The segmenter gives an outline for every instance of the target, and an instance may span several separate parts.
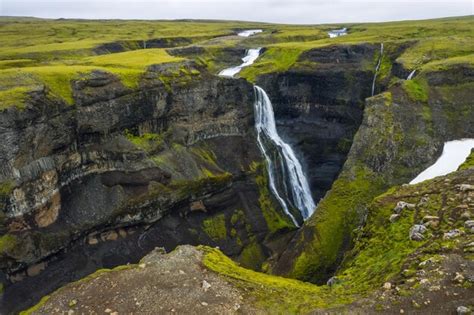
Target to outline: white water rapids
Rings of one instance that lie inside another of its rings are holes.
[[[237,35],[243,37],[249,37],[255,35],[255,34],[263,32],[263,30],[259,29],[255,29],[253,30],[246,30],[238,33]]]
[[[330,38],[335,38],[341,36],[347,35],[347,28],[341,28],[343,29],[338,29],[329,31],[328,34]]]
[[[290,204],[299,210],[304,220],[310,217],[315,208],[315,203],[312,197],[309,185],[300,163],[290,145],[283,141],[277,132],[273,108],[270,99],[264,90],[258,86],[254,86],[256,98],[254,105],[255,115],[255,125],[257,132],[257,140],[259,148],[266,160],[269,179],[269,184],[271,191],[282,207],[285,212],[292,220],[295,225],[300,226],[290,210]],[[234,67],[222,70],[218,75],[229,77],[234,77],[243,67],[251,65],[259,56],[261,48],[248,50],[246,55],[243,59],[244,63],[238,67]],[[282,188],[278,189],[277,184],[280,181]]]
[[[222,70],[219,74],[220,76],[233,77],[242,70],[242,68],[246,67],[254,63],[254,62],[259,56],[261,48],[256,48],[258,49],[248,49],[246,54],[242,59],[243,63],[241,65],[234,67],[229,68]]]

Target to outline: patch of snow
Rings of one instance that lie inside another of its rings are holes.
[[[469,155],[473,147],[474,149],[474,139],[461,139],[459,140],[449,141],[444,144],[442,155],[438,159],[435,163],[422,172],[414,179],[409,184],[416,184],[426,180],[432,179],[432,178],[445,175],[450,173],[456,171],[459,167],[466,159]]]

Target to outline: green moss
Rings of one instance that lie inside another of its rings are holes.
[[[319,203],[316,214],[309,220],[304,228],[308,230],[302,235],[311,235],[311,239],[301,239],[302,251],[295,260],[290,276],[306,281],[319,282],[324,278],[325,272],[330,272],[340,258],[339,254],[347,244],[347,242],[351,237],[351,233],[357,225],[364,209],[364,204],[369,203],[371,199],[383,190],[383,185],[379,178],[366,168],[360,166],[354,168],[353,177],[346,176],[336,180],[326,197]]]
[[[161,134],[149,133],[145,133],[139,136],[134,135],[127,130],[126,129],[125,135],[129,141],[133,143],[137,147],[151,154],[161,150],[163,146],[164,136]]]
[[[410,228],[414,225],[414,218],[412,212],[405,212],[399,220],[394,223],[390,223],[388,219],[392,213],[396,203],[383,200],[379,202],[381,198],[377,198],[374,204],[369,207],[369,220],[364,231],[366,238],[358,242],[353,251],[356,255],[354,259],[345,265],[344,271],[338,275],[347,285],[350,289],[359,292],[368,292],[372,289],[387,281],[402,271],[402,266],[409,255],[413,253],[415,249],[423,245],[425,243],[412,241],[408,237]]]
[[[9,108],[14,106],[20,110],[25,108],[25,102],[28,96],[28,92],[29,92],[31,88],[19,86],[21,87],[16,87],[11,89],[0,91],[0,111],[4,109]]]
[[[273,72],[281,72],[286,70],[290,68],[297,60],[302,52],[302,49],[298,49],[283,47],[272,47],[265,51],[264,53],[252,66],[245,68],[241,71],[240,76],[254,83],[258,75]]]
[[[79,79],[81,75],[86,74],[94,70],[94,67],[85,66],[59,65],[50,65],[52,66],[30,67],[20,68],[21,72],[25,72],[32,75],[38,83],[42,83],[46,85],[50,93],[56,97],[62,98],[64,100],[69,104],[73,104],[72,85],[72,80]]]
[[[426,82],[420,79],[415,78],[417,79],[407,80],[403,82],[403,88],[404,90],[410,98],[414,101],[427,102],[428,100],[428,88]]]
[[[239,222],[244,222],[245,220],[245,215],[242,209],[237,209],[233,214],[231,218],[231,222],[232,226],[234,226]]]
[[[472,150],[470,154],[463,163],[458,169],[459,170],[465,170],[474,167],[474,150]]]
[[[46,303],[46,302],[52,297],[48,295],[43,297],[42,297],[39,303],[32,307],[27,310],[20,312],[20,315],[30,315],[39,311]]]
[[[226,239],[227,237],[227,230],[226,226],[225,215],[224,214],[220,214],[211,217],[204,220],[202,224],[203,231],[212,239],[215,241],[221,241]]]
[[[388,55],[389,54],[385,53],[382,58],[378,74],[377,76],[377,80],[383,80],[390,76],[392,68],[392,61]],[[386,46],[385,48],[386,52],[388,50]]]
[[[216,167],[217,167],[216,156],[214,152],[206,148],[198,147],[194,147],[190,149],[192,153],[202,160]]]
[[[253,239],[250,244],[245,247],[241,253],[239,257],[239,261],[243,267],[249,268],[255,270],[261,270],[262,263],[265,259],[265,256],[262,251],[261,247],[255,239]]]
[[[193,180],[175,180],[169,185],[169,189],[173,190],[183,197],[195,196],[203,193],[209,190],[213,187],[221,187],[231,182],[233,177],[231,173],[221,173],[207,177],[203,177]]]
[[[437,36],[424,38],[415,45],[406,50],[399,59],[407,69],[413,69],[425,64],[436,63],[441,60],[446,60],[458,56],[471,55],[474,48],[473,42],[460,33],[456,34],[453,36],[444,36],[441,40],[440,36],[444,35],[440,32]]]
[[[9,196],[12,192],[14,188],[14,183],[11,181],[2,181],[4,182],[0,182],[0,198],[4,198]]]
[[[15,236],[10,234],[7,234],[0,237],[0,255],[4,255],[10,251],[14,249],[18,242],[16,237]]]
[[[291,279],[259,273],[239,266],[217,249],[201,246],[200,248],[206,252],[203,262],[205,266],[211,270],[228,277],[236,285],[245,290],[255,301],[257,306],[267,310],[271,309],[274,314],[296,314],[308,312],[316,308],[347,303],[351,301],[350,297],[342,296],[335,296],[331,294],[329,289],[320,287],[314,285]]]
[[[30,59],[15,59],[11,60],[0,60],[0,69],[6,69],[14,67],[22,67],[29,66],[35,63],[35,61]]]
[[[103,67],[124,68],[143,70],[147,65],[166,63],[183,61],[183,58],[175,57],[170,55],[163,49],[141,49],[132,51],[97,56],[86,58],[84,59],[84,63]]]
[[[290,228],[294,227],[294,226],[290,219],[285,215],[280,212],[276,206],[271,193],[270,194],[268,179],[266,170],[265,165],[261,163],[253,166],[255,170],[256,174],[255,180],[258,187],[259,193],[259,205],[268,228],[271,233],[275,233],[281,230]]]

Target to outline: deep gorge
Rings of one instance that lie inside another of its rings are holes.
[[[137,87],[130,87],[119,73],[97,70],[79,74],[70,81],[72,101],[60,97],[49,84],[35,85],[22,106],[0,110],[0,234],[0,282],[5,285],[1,298],[0,313],[15,313],[34,305],[45,295],[101,269],[137,263],[158,246],[169,252],[182,244],[215,246],[242,266],[254,270],[324,285],[340,268],[347,268],[356,255],[354,243],[370,234],[362,232],[373,206],[368,203],[389,188],[406,183],[438,157],[444,141],[473,135],[471,93],[472,69],[465,65],[416,72],[414,81],[405,80],[412,69],[405,68],[398,57],[417,44],[414,40],[388,42],[380,56],[380,42],[339,43],[309,48],[296,55],[263,45],[252,45],[259,40],[250,38],[245,45],[219,47],[215,44],[234,40],[230,34],[221,36],[177,37],[147,41],[123,40],[100,44],[91,51],[102,56],[164,48],[179,61],[150,65],[139,75]],[[254,109],[255,97],[254,84],[262,87],[271,99],[279,135],[292,146],[307,176],[314,201],[324,200],[306,223],[298,216],[301,229],[295,226],[271,191],[265,161],[258,146]],[[258,74],[236,79],[218,77],[219,70],[237,64],[250,45],[262,48],[262,62],[250,70]],[[297,58],[286,69],[267,69],[272,58]],[[278,31],[266,32],[262,36],[279,36]],[[371,97],[374,79],[376,96]],[[380,73],[374,77],[376,65]],[[460,177],[469,179],[469,172]]]
[[[135,262],[157,245],[170,250],[180,244],[206,244],[220,247],[225,253],[251,268],[260,269],[264,260],[277,258],[294,229],[266,188],[265,171],[254,138],[252,105],[253,95],[251,85],[242,80],[220,79],[206,73],[205,69],[189,64],[186,70],[200,72],[189,82],[169,76],[172,91],[153,79],[171,72],[167,67],[150,68],[137,92],[124,89],[113,76],[98,72],[74,84],[75,107],[70,108],[47,96],[47,91],[38,91],[31,108],[23,113],[8,112],[5,121],[12,130],[21,130],[23,134],[9,132],[6,136],[11,139],[3,149],[20,156],[13,166],[2,168],[5,175],[17,168],[23,177],[22,191],[7,206],[16,216],[7,219],[7,223],[23,233],[22,250],[14,252],[4,263],[14,283],[6,288],[3,308],[9,311],[22,309],[61,285],[81,278],[94,270]],[[373,47],[356,47],[356,53],[342,46],[333,59],[325,60],[320,56],[304,55],[303,59],[326,64],[316,71],[294,69],[281,74],[262,76],[257,83],[266,88],[273,102],[279,130],[297,151],[309,174],[314,200],[322,198],[340,171],[362,117],[363,103],[370,90],[371,71],[362,69],[363,61],[372,58]],[[152,148],[137,148],[126,139],[139,139],[148,133],[163,136],[162,145]],[[44,196],[49,200],[34,211],[28,210],[39,196]],[[180,193],[165,190],[175,180]],[[27,156],[29,146],[35,146],[37,156]],[[47,179],[50,186],[36,185],[34,181]],[[165,196],[153,197],[154,190],[165,192]],[[233,235],[226,241],[219,239],[228,233]],[[226,232],[230,220],[235,228]],[[174,161],[171,167],[162,161]],[[355,76],[366,79],[354,81]],[[83,257],[90,257],[85,264]]]

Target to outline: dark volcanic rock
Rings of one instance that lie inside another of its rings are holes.
[[[50,98],[47,89],[40,90],[24,111],[8,110],[0,112],[0,174],[2,215],[1,228],[16,246],[2,248],[0,266],[7,275],[6,291],[1,308],[4,313],[23,308],[66,282],[76,280],[99,268],[134,262],[155,246],[164,246],[171,249],[180,244],[208,244],[220,247],[232,257],[251,257],[242,253],[247,246],[257,247],[261,255],[245,262],[256,268],[275,248],[274,240],[281,227],[270,229],[259,203],[261,194],[255,180],[255,162],[262,161],[254,138],[253,97],[252,86],[244,80],[224,79],[210,75],[193,64],[150,67],[141,80],[139,89],[133,90],[124,87],[116,77],[108,73],[96,71],[72,83],[75,105],[67,105],[59,100]],[[271,207],[265,214],[282,215],[277,203],[267,196]],[[90,257],[82,269],[70,260],[84,255]],[[87,249],[103,243],[102,250]]]
[[[258,82],[267,92],[272,101],[279,131],[284,139],[291,143],[300,157],[309,176],[310,186],[316,201],[323,197],[340,171],[352,143],[352,139],[362,120],[362,115],[365,98],[370,95],[371,84],[373,77],[373,69],[366,67],[378,47],[370,45],[355,45],[353,46],[331,46],[306,52],[300,57],[299,63],[314,62],[314,66],[306,66],[302,69],[298,64],[292,69],[283,73],[264,75],[258,78]]]

